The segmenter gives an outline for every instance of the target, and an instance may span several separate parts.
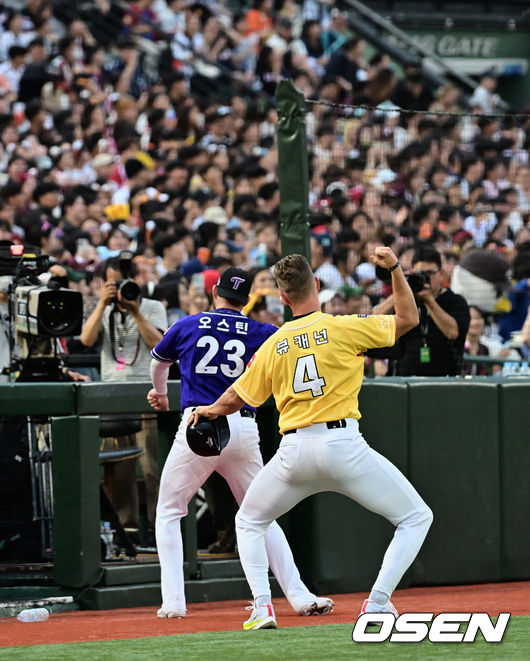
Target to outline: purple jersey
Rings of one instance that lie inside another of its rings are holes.
[[[257,322],[234,310],[221,308],[213,311],[200,313],[180,319],[169,328],[162,339],[151,352],[152,357],[162,362],[172,363],[178,360],[180,364],[181,378],[181,410],[189,406],[208,405],[216,401],[224,392],[244,371],[246,366],[254,354],[267,338],[278,329],[270,324]]]

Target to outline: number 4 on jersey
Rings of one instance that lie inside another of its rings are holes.
[[[323,395],[323,388],[326,384],[325,379],[319,375],[314,354],[299,357],[297,361],[295,371],[293,383],[293,389],[295,393],[300,393],[311,389],[313,398]]]

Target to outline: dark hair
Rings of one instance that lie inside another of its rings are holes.
[[[58,43],[58,50],[60,55],[64,56],[65,52],[75,43],[75,37],[71,36],[72,35],[68,35],[61,38]]]
[[[155,239],[153,247],[155,252],[159,257],[163,257],[164,250],[172,245],[181,241],[183,237],[172,233],[167,233],[159,236]]]
[[[484,311],[482,309],[475,305],[469,305],[469,311],[474,310],[479,314],[484,321],[486,320]]]
[[[123,272],[121,266],[121,260],[119,256],[107,258],[103,264],[101,273],[104,280],[106,281],[107,271],[108,269],[112,269],[121,272],[123,278]],[[131,261],[129,266],[129,270],[128,277],[133,278],[137,275],[137,269],[135,263]]]
[[[435,263],[440,270],[441,268],[442,262],[440,253],[431,245],[423,245],[416,248],[412,258],[412,265],[413,265],[419,262],[424,262]]]

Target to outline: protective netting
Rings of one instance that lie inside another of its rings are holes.
[[[377,245],[391,246],[408,274],[419,269],[424,277],[411,279],[420,311],[420,326],[393,352],[381,354],[385,362],[376,364],[376,373],[430,375],[491,373],[492,367],[487,356],[521,362],[529,356],[522,329],[527,315],[530,268],[530,178],[528,129],[530,118],[523,114],[489,114],[446,111],[441,99],[424,112],[402,110],[387,101],[377,107],[339,104],[323,100],[306,100],[306,122],[309,157],[309,196],[314,265],[328,291],[322,297],[328,310],[363,313],[392,311],[391,289],[385,272],[376,272],[368,257]],[[462,357],[466,353],[486,356],[481,363]]]

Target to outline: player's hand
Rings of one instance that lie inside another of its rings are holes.
[[[380,246],[376,247],[373,255],[370,255],[370,259],[374,265],[382,267],[388,269],[392,267],[396,264],[398,260],[392,250],[388,247]]]
[[[169,405],[168,396],[156,393],[155,389],[151,389],[147,395],[147,399],[152,408],[157,411],[169,411]]]
[[[195,409],[191,414],[187,422],[187,426],[196,426],[198,422],[200,417],[205,417],[210,419],[214,419],[219,416],[215,414],[212,414],[210,410],[212,408],[209,406],[200,406],[195,408]]]

